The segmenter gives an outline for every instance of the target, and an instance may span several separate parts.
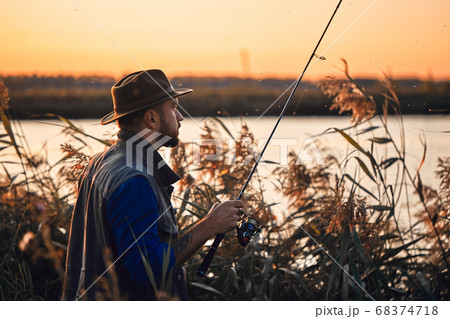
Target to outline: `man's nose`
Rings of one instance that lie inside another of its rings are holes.
[[[177,110],[177,120],[179,121],[183,121],[184,118],[182,114]]]

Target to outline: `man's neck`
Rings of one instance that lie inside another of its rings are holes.
[[[153,147],[156,145],[148,142],[148,135],[152,135],[150,131],[146,134],[137,134],[132,131],[125,129],[121,129],[118,133],[118,139],[125,143],[126,151],[130,153],[130,158],[134,163],[133,165],[141,169],[145,169],[147,174],[156,176],[161,180],[163,184],[168,185],[172,184],[180,179],[180,178],[167,164],[159,153],[157,148]]]

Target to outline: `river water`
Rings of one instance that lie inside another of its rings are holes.
[[[278,165],[286,165],[288,152],[293,151],[300,156],[306,166],[320,164],[323,158],[329,155],[334,155],[340,162],[351,152],[350,158],[358,156],[369,164],[366,157],[357,151],[339,134],[329,129],[334,128],[342,129],[351,126],[350,118],[346,116],[336,117],[302,117],[297,116],[283,118],[266,151],[265,159],[279,164],[261,164],[259,168],[260,174],[270,179],[272,170]],[[404,116],[404,141],[406,156],[406,164],[414,175],[421,162],[424,152],[424,144],[426,144],[426,160],[420,171],[423,183],[434,188],[438,188],[439,182],[434,175],[437,165],[438,157],[450,156],[450,143],[449,134],[444,132],[449,130],[449,117],[438,115],[434,116]],[[31,150],[46,155],[51,163],[55,163],[63,156],[59,146],[67,141],[75,145],[81,144],[62,133],[61,122],[56,120],[41,120],[39,121],[21,121],[19,126],[17,121],[13,127],[16,131],[22,131]],[[252,117],[222,119],[225,125],[236,138],[244,121],[253,133],[260,149],[274,126],[277,118],[269,117],[260,118]],[[87,133],[100,138],[113,137],[118,130],[115,124],[101,126],[98,119],[73,120],[75,125],[81,128]],[[187,143],[198,143],[206,120],[198,118],[185,118],[180,129],[180,139]],[[378,120],[374,120],[371,125],[381,127],[368,133],[356,135],[354,129],[346,130],[364,149],[370,149],[371,143],[369,139],[375,137],[387,137]],[[396,155],[391,143],[376,146],[374,153],[375,157],[379,162],[383,160]],[[400,123],[395,117],[390,117],[388,121],[389,130],[394,140],[400,147],[401,131]],[[89,147],[85,152],[92,155],[104,149],[104,145],[93,140],[83,138]],[[216,122],[212,121],[211,125],[216,127],[232,148],[233,144],[227,133]],[[273,200],[283,202],[286,210],[287,203],[277,194],[273,193],[270,181],[266,187]],[[2,162],[14,158],[12,148],[1,151]],[[356,159],[349,159],[346,171],[352,176],[357,165]],[[370,180],[362,172],[358,172],[359,180],[370,189]],[[8,169],[14,171],[14,164],[9,164]],[[163,150],[163,155],[167,158],[168,152]],[[391,183],[396,181],[392,178]]]

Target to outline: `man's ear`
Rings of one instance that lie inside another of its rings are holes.
[[[144,120],[149,128],[152,130],[157,131],[159,131],[160,127],[160,117],[159,113],[155,110],[154,109],[150,109],[146,111],[144,115]]]

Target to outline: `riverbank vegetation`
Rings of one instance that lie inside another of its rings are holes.
[[[10,93],[11,116],[20,119],[34,119],[48,113],[58,114],[67,118],[98,118],[109,112],[112,106],[110,90],[115,81],[113,77],[97,76],[84,76],[76,78],[69,76],[7,76],[5,81]],[[287,96],[278,99],[281,94],[292,86],[296,79],[262,79],[198,77],[178,77],[171,80],[176,87],[192,87],[195,93],[183,97],[183,104],[190,115],[195,117],[214,116],[259,116],[263,113],[267,116],[277,116]],[[393,84],[403,114],[424,114],[449,113],[450,81],[436,81],[430,78],[426,80],[410,79],[396,79]],[[314,82],[303,81],[292,101],[292,105],[287,114],[306,115],[337,115],[338,111],[329,109],[332,102],[331,98],[323,94]],[[366,88],[367,93],[374,97],[377,105],[381,107],[383,87],[376,79],[357,79],[358,83]]]
[[[330,102],[328,107],[339,113],[352,114],[352,122],[345,128],[331,128],[323,134],[337,134],[349,144],[348,153],[342,158],[325,155],[323,164],[307,165],[294,153],[290,153],[287,167],[273,164],[272,173],[265,177],[257,172],[243,197],[246,212],[262,224],[262,232],[255,236],[245,248],[241,247],[232,233],[227,234],[216,254],[207,276],[201,279],[195,274],[209,247],[204,248],[187,263],[188,288],[191,300],[448,300],[450,283],[449,263],[450,247],[450,158],[442,156],[437,163],[427,163],[425,140],[422,161],[411,168],[408,164],[408,155],[402,121],[402,107],[393,83],[387,77],[378,84],[384,88],[381,97],[374,97],[351,77],[345,63],[344,78],[326,78],[317,85]],[[92,155],[83,146],[76,148],[68,144],[62,146],[61,161],[51,166],[43,154],[31,154],[19,126],[11,125],[7,86],[0,84],[1,99],[0,112],[3,125],[0,134],[0,152],[13,149],[19,173],[8,172],[3,160],[0,187],[0,299],[5,300],[55,300],[60,297],[68,233],[77,177]],[[255,140],[250,128],[244,122],[238,136],[232,135],[218,117],[204,124],[199,154],[195,154],[193,144],[181,144],[172,150],[172,166],[182,178],[174,194],[180,228],[189,227],[203,217],[215,202],[236,198],[254,163]],[[427,180],[422,180],[420,169],[424,165],[435,165],[436,177],[440,183],[438,188],[431,188]],[[80,141],[90,138],[66,119],[62,118],[66,133]],[[279,191],[289,204],[274,201],[265,190],[270,183]],[[401,135],[393,134],[390,121],[395,121]],[[236,147],[231,151],[225,137],[234,139]],[[111,141],[99,139],[108,147]],[[329,154],[324,146],[320,153]]]

